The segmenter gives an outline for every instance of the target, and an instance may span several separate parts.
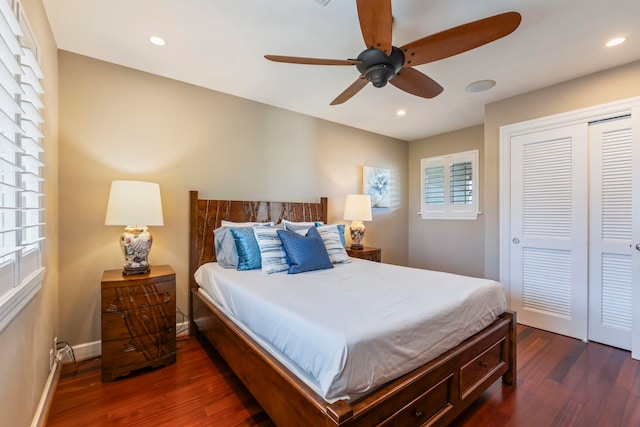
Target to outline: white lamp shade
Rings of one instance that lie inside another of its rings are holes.
[[[164,225],[159,184],[155,183],[139,181],[112,181],[105,221],[105,225],[146,226],[160,226]]]
[[[371,221],[372,217],[371,200],[369,195],[357,194],[346,195],[344,216],[344,220],[361,221]]]

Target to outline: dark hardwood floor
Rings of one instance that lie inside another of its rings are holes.
[[[550,426],[613,426],[640,427],[640,362],[632,359],[629,352],[594,343],[588,343],[519,325],[518,330],[518,374],[517,387],[503,386],[499,381],[453,423],[454,427],[491,426],[543,427]],[[193,338],[179,340],[177,362],[170,366],[155,370],[148,370],[108,383],[101,383],[99,358],[76,366],[69,364],[64,366],[49,415],[47,426],[214,426],[218,427],[245,426],[272,427],[272,423],[220,357]]]

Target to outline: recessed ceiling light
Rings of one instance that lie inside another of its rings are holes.
[[[404,116],[406,115],[406,111],[401,109],[396,112],[397,117],[398,116]]]
[[[619,45],[625,42],[627,40],[623,37],[620,37],[616,38],[609,40],[606,44],[607,47],[611,47]]]
[[[496,83],[494,80],[482,80],[471,83],[467,86],[465,90],[468,92],[473,93],[485,91],[490,89],[494,87]]]
[[[158,46],[162,46],[166,45],[166,41],[162,38],[157,36],[151,36],[149,39],[149,41],[153,44]]]

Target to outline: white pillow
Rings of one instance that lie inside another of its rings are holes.
[[[347,263],[351,262],[347,253],[342,243],[337,225],[322,225],[317,227],[318,232],[322,238],[332,263]]]
[[[281,224],[283,225],[285,230],[294,231],[300,234],[301,229],[305,234],[309,228],[316,226],[316,222],[294,222],[286,220],[282,220]]]

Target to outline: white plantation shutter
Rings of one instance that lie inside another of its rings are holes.
[[[41,141],[43,137],[40,127],[44,121],[40,112],[43,107],[41,97],[44,91],[40,81],[44,77],[37,60],[37,43],[18,2],[13,3],[8,0],[0,0],[0,332],[40,288],[44,269],[42,265],[43,215],[42,172],[43,166]]]
[[[478,150],[471,151],[424,159],[421,160],[421,214],[423,219],[477,219],[477,202]]]

